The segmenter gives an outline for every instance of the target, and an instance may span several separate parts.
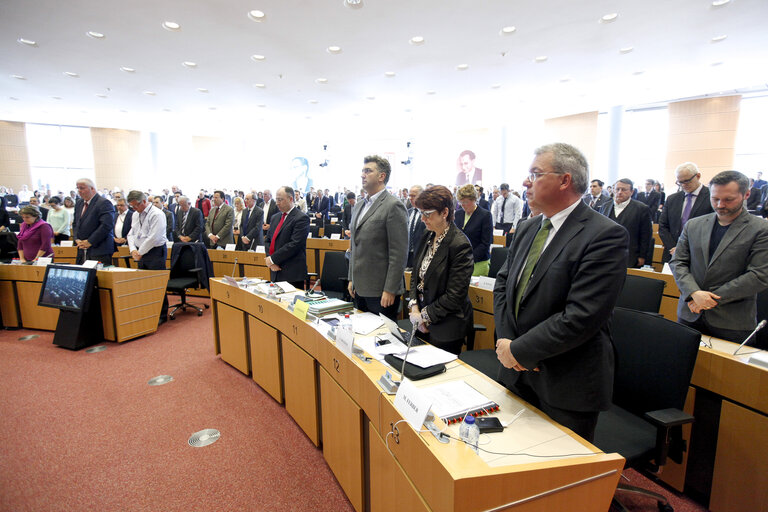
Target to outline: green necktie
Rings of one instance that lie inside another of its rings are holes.
[[[550,231],[552,224],[549,219],[543,219],[541,228],[536,235],[530,248],[524,269],[517,286],[515,298],[515,315],[517,318],[520,302],[535,267],[538,261]]]

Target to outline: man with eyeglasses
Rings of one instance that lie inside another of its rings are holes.
[[[509,259],[497,275],[494,291],[494,317],[498,337],[496,353],[505,370],[498,377],[508,388],[555,420],[588,440],[593,439],[599,411],[608,409],[611,405],[614,369],[614,355],[609,328],[612,311],[625,279],[628,238],[626,230],[589,207],[582,199],[588,184],[588,164],[582,153],[569,144],[555,143],[538,148],[524,184],[531,208],[542,214],[520,223],[509,251]]]
[[[357,203],[353,212],[350,233],[350,241],[349,291],[358,309],[376,314],[381,313],[390,318],[396,320],[400,299],[404,291],[403,273],[405,268],[408,246],[408,232],[406,210],[403,204],[394,196],[385,190],[391,174],[390,162],[378,155],[365,157],[361,176],[362,186],[366,193],[365,199]]]
[[[693,218],[713,212],[710,202],[710,190],[700,182],[701,175],[696,164],[692,162],[686,162],[679,165],[675,171],[676,181],[681,190],[667,197],[663,207],[659,221],[659,235],[662,240],[664,248],[662,261],[666,263],[670,261],[675,252],[678,240],[686,223]]]
[[[628,268],[638,268],[645,265],[652,239],[652,223],[650,211],[644,203],[631,198],[634,187],[632,181],[623,177],[614,184],[614,200],[604,206],[601,213],[625,228],[629,235],[629,244],[626,264]]]

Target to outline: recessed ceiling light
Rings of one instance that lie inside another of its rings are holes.
[[[512,34],[517,31],[515,26],[505,26],[500,30],[500,34],[503,35],[508,35]]]
[[[388,71],[384,73],[384,76],[391,78],[396,76],[396,73],[391,71]]]
[[[128,113],[128,110],[124,109],[123,109],[118,110],[122,113]]]
[[[15,97],[10,97],[8,98],[12,101],[19,101],[19,98]]]
[[[258,104],[257,107],[261,108],[265,108],[266,106],[266,104]]]
[[[105,34],[95,31],[87,31],[86,34],[89,37],[96,39],[101,39],[105,38]]]
[[[102,99],[106,99],[108,96],[105,94],[96,94],[95,96]]]
[[[182,66],[187,67],[185,68],[193,69],[197,67],[198,66],[196,62],[190,61],[184,61],[183,63],[182,61]]]
[[[258,88],[262,88],[262,89],[266,87],[265,84],[261,83],[256,83],[255,82],[254,87]]]
[[[26,80],[26,77],[19,75],[13,74],[9,76],[12,78],[14,78],[20,80]]]
[[[435,95],[436,93],[437,92],[433,90],[429,90],[425,93],[428,95]]]
[[[208,109],[212,111],[218,110],[217,109],[217,107],[209,107]]]
[[[80,77],[78,73],[72,72],[67,71],[67,72],[62,73],[65,75],[72,78],[78,78]]]
[[[23,38],[18,38],[17,41],[19,43],[27,46],[36,47],[38,46],[36,42],[36,41]]]
[[[144,92],[143,90],[143,94],[150,96],[156,96],[156,93],[152,91],[145,90]]]
[[[566,83],[571,81],[572,80],[571,77],[567,76],[560,78],[559,82],[562,83]]]
[[[538,56],[533,60],[537,63],[542,63],[547,61],[549,57],[545,56]]]
[[[255,54],[250,57],[252,61],[259,62],[265,60],[266,57],[264,55],[256,54]]]
[[[170,21],[165,21],[162,23],[162,27],[167,30],[172,31],[176,31],[180,30],[180,26],[178,23]]]
[[[645,71],[643,70],[640,70],[633,72],[634,77],[635,76],[639,76],[645,73]]]
[[[163,108],[162,111],[165,112],[171,112],[171,109],[169,108]]]
[[[715,43],[720,42],[726,39],[727,37],[727,35],[718,35],[720,36],[713,37],[711,40],[712,43]]]
[[[250,10],[247,15],[250,20],[257,22],[261,22],[265,20],[266,16],[264,12],[259,10]]]
[[[326,51],[329,53],[334,54],[338,54],[342,52],[342,48],[339,46],[332,45],[332,46],[327,47]]]
[[[327,84],[328,80],[327,78],[318,78],[314,81],[318,84]]]
[[[407,113],[411,113],[412,111],[412,109],[410,108],[406,108],[404,111]]]
[[[459,64],[461,65],[457,65],[456,68],[459,71],[464,71],[468,69],[470,65],[466,64]]]
[[[493,89],[499,89],[501,86],[501,84],[497,83],[496,83],[489,86]]]
[[[119,68],[121,69],[120,70],[127,73],[135,73],[136,70],[135,69],[130,67],[123,66]]]
[[[620,54],[626,54],[630,53],[635,49],[631,46],[627,46],[627,47],[620,48],[619,51]]]
[[[412,45],[420,45],[424,44],[425,41],[424,37],[420,36],[413,36],[408,42]]]
[[[57,100],[61,100],[62,98],[58,96],[52,96],[52,99]]]
[[[209,93],[209,90],[205,88],[197,88],[197,92],[198,91],[202,93]]]
[[[309,101],[308,99],[308,103],[313,104],[318,104],[318,100],[314,99],[310,99]]]
[[[722,61],[719,61],[709,64],[713,67],[719,66],[723,64],[723,62]]]
[[[712,6],[715,7],[721,7],[726,5],[731,1],[729,0],[716,0],[712,1]]]
[[[343,0],[343,5],[348,8],[353,9],[359,9],[363,7],[363,0]]]
[[[609,23],[613,22],[618,18],[619,14],[617,13],[611,13],[604,15],[600,18],[600,22],[603,23]]]

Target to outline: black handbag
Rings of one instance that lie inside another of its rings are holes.
[[[437,375],[446,371],[445,364],[437,364],[425,368],[406,362],[404,372],[405,377],[413,381],[420,380]],[[403,366],[403,359],[391,354],[386,354],[384,360],[399,372]]]

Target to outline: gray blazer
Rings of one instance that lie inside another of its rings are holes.
[[[205,226],[205,239],[207,244],[210,240],[207,236],[212,233],[218,236],[219,240],[216,245],[223,248],[228,244],[235,244],[233,231],[234,215],[234,209],[230,206],[226,204],[222,204],[220,213],[215,216],[216,206],[212,207],[207,218]],[[213,217],[216,217],[215,222]]]
[[[692,293],[699,290],[709,291],[721,297],[716,307],[703,313],[710,324],[715,327],[737,330],[752,330],[756,325],[756,294],[768,288],[768,222],[748,213],[745,208],[740,215],[730,226],[710,261],[709,256],[710,239],[716,217],[715,212],[692,219],[687,222],[679,239],[670,265],[680,292],[678,307],[678,318],[691,322],[700,317],[689,310],[687,303]]]
[[[398,295],[404,293],[404,282],[403,275],[406,262],[408,246],[408,234],[406,210],[402,202],[385,190],[370,207],[358,224],[358,217],[365,203],[360,200],[354,207],[351,224],[351,232],[349,278],[356,293],[364,297],[381,297],[383,290]]]

